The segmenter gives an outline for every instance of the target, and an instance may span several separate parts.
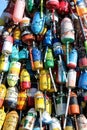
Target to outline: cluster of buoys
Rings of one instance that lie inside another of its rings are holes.
[[[83,0],[26,0],[8,0],[7,6],[2,13],[0,20],[0,130],[87,130],[87,2]]]

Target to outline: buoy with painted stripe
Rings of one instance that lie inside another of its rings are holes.
[[[4,103],[5,107],[9,108],[7,109],[12,108],[16,108],[18,95],[18,91],[17,87],[9,87],[7,90]]]
[[[66,56],[67,63],[68,65],[69,61],[69,44],[74,42],[75,40],[74,29],[73,24],[70,18],[66,17],[62,19],[61,24],[61,40],[63,44],[66,44],[66,54],[67,58]]]
[[[28,129],[26,130],[32,130],[34,126],[35,121],[36,119],[37,113],[34,108],[31,108],[27,113],[27,114],[24,121],[24,127],[23,125],[24,130]]]
[[[2,54],[8,54],[8,55],[12,53],[13,40],[13,37],[9,35],[5,38],[2,48]]]
[[[22,69],[20,73],[20,86],[21,90],[23,90],[30,89],[31,85],[30,79],[30,75],[28,71],[26,69]]]

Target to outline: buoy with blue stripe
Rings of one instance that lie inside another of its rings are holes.
[[[37,71],[42,69],[43,67],[42,57],[41,50],[39,50],[36,46],[35,48],[35,43],[33,42],[32,54],[34,67],[34,70],[38,70]]]
[[[71,118],[72,117],[67,117],[67,119],[66,126],[64,130],[74,130],[73,121]]]
[[[18,49],[21,44],[21,31],[18,25],[14,30],[13,33],[14,44]]]
[[[18,91],[17,87],[9,87],[7,90],[5,98],[4,104],[8,109],[13,108],[15,109],[17,105]]]

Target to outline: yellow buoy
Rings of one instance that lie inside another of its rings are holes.
[[[2,130],[16,130],[18,123],[18,121],[19,117],[17,112],[16,111],[13,111],[9,112],[6,116],[4,123],[3,128]]]

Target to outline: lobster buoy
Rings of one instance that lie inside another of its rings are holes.
[[[2,129],[3,124],[5,120],[6,114],[4,110],[4,107],[3,107],[1,108],[0,109],[0,130]]]
[[[86,130],[87,128],[87,121],[86,117],[82,114],[80,114],[77,118],[77,122],[79,130]]]
[[[28,130],[32,130],[34,126],[35,121],[36,119],[37,113],[34,108],[31,108],[27,113],[26,118],[25,116],[24,124],[23,128]]]
[[[9,87],[7,90],[4,103],[7,108],[16,108],[18,95],[18,89],[15,87]]]
[[[73,92],[71,92],[70,95],[70,100],[69,109],[68,110],[70,111],[68,111],[70,115],[75,115],[80,114],[80,110],[77,98],[77,95]]]
[[[49,130],[55,130],[56,129],[61,130],[61,127],[60,122],[57,118],[53,117],[52,118],[52,122],[49,126]]]
[[[13,19],[14,23],[18,23],[22,20],[25,8],[25,0],[16,0],[13,13]]]
[[[46,5],[47,9],[51,10],[56,9],[58,9],[59,5],[59,1],[57,0],[46,0]]]
[[[9,35],[5,38],[4,43],[2,47],[2,54],[11,54],[12,52],[13,41],[13,37]]]
[[[4,84],[0,84],[0,108],[1,108],[4,102],[5,97],[6,95],[6,90],[7,92],[6,87]]]
[[[26,69],[22,69],[21,73],[20,74],[20,84],[21,90],[23,90],[30,89],[31,85],[30,78],[30,76],[27,70]]]
[[[13,111],[9,112],[6,116],[2,130],[13,130],[17,129],[18,121],[19,117],[17,112],[16,111]]]

